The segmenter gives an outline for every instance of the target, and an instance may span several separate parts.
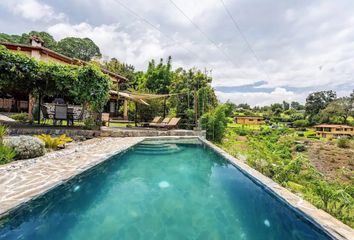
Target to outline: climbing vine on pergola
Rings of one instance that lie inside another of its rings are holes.
[[[92,64],[80,65],[81,66],[72,65],[68,65],[38,61],[21,53],[12,52],[0,46],[0,91],[20,91],[24,93],[36,95],[40,94],[48,96],[53,96],[58,94],[70,97],[83,104],[87,104],[93,112],[101,112],[104,106],[109,99],[109,91],[112,83],[110,77],[102,72],[98,67]]]

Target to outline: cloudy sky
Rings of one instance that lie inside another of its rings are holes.
[[[172,55],[174,67],[182,66],[188,68],[195,67],[212,70],[213,84],[220,100],[225,101],[229,99],[235,103],[247,102],[253,105],[263,105],[284,100],[290,101],[295,100],[303,102],[308,93],[312,91],[334,89],[340,95],[347,95],[354,87],[354,0],[299,0],[295,1],[263,0],[93,0],[0,0],[0,32],[18,34],[32,30],[47,31],[57,40],[68,36],[89,37],[98,45],[105,57],[114,57],[134,65],[143,71],[151,58],[159,59]]]

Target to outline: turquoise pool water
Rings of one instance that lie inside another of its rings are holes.
[[[0,239],[14,239],[55,240],[76,239],[80,240],[97,239],[101,240],[110,239],[179,239],[258,239],[262,240],[271,239],[289,240],[294,239],[330,239],[326,234],[242,173],[211,149],[200,144],[185,144],[162,142],[144,142],[134,147],[125,153],[116,156],[53,190],[15,211],[0,221]]]

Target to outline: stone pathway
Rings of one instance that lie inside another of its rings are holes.
[[[109,157],[127,149],[145,138],[133,137],[135,138],[98,138],[79,143],[63,150],[49,153],[42,157],[33,159],[16,161],[12,163],[0,166],[0,217],[8,212],[8,211],[25,202],[48,191],[56,186],[91,167],[105,160]]]

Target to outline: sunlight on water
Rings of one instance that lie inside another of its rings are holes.
[[[166,188],[170,186],[170,184],[166,181],[162,181],[159,183],[159,187],[162,188]]]

